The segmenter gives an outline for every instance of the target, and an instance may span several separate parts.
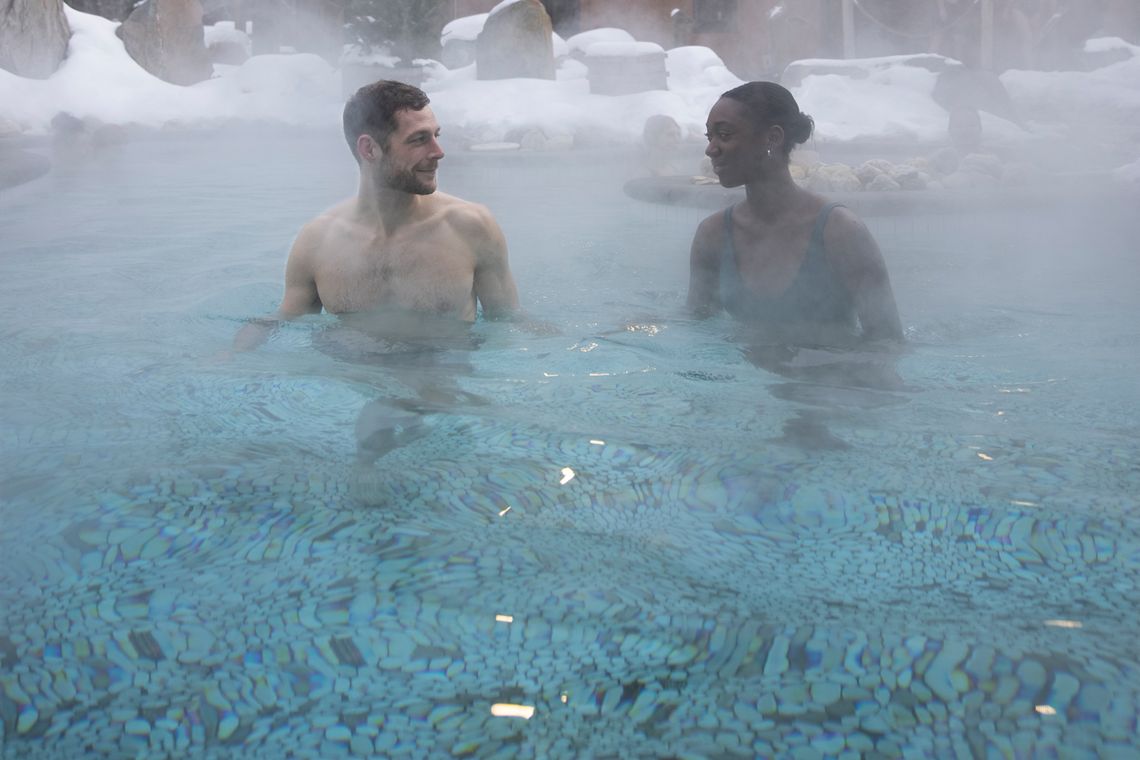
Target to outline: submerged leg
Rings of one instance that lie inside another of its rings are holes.
[[[808,451],[831,450],[844,450],[850,448],[849,444],[832,434],[826,425],[822,414],[816,410],[803,410],[797,412],[795,416],[785,421],[783,428],[783,435],[775,442],[794,446]]]
[[[360,412],[355,427],[355,435],[357,443],[357,464],[363,466],[371,464],[393,450],[423,437],[429,432],[424,413],[402,404],[397,400],[385,401],[374,400],[367,403]]]

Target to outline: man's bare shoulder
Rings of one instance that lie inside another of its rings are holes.
[[[448,220],[454,224],[484,227],[496,224],[494,217],[486,206],[437,191],[434,196],[439,211],[447,215]]]
[[[302,228],[302,233],[314,233],[327,232],[332,228],[343,224],[351,220],[355,207],[355,199],[349,198],[323,211],[306,223]]]
[[[484,205],[441,193],[436,193],[438,212],[457,233],[466,239],[485,242],[499,239],[503,236],[501,229],[492,212]]]
[[[293,255],[307,255],[312,252],[318,251],[328,242],[329,238],[344,229],[345,225],[350,222],[353,205],[353,200],[349,199],[327,209],[305,223],[298,233],[293,246]]]

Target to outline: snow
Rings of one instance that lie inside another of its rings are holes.
[[[321,125],[338,118],[342,107],[339,72],[318,56],[309,54],[254,56],[240,66],[216,66],[216,77],[188,88],[167,83],[141,69],[130,57],[114,31],[118,24],[98,16],[82,13],[64,6],[72,31],[67,57],[55,74],[45,80],[25,79],[0,70],[0,119],[14,125],[17,132],[46,133],[53,117],[63,110],[78,118],[113,124],[134,124],[153,127],[176,125],[206,125],[237,121],[273,121],[301,125]]]
[[[475,41],[481,32],[490,13],[483,13],[458,18],[446,24],[443,28],[441,34],[441,44],[446,44],[450,41]]]
[[[568,56],[570,53],[570,49],[566,41],[556,33],[552,33],[553,54],[556,60]]]
[[[221,21],[215,24],[204,26],[204,42],[207,49],[215,45],[231,43],[241,47],[247,55],[251,54],[251,39],[244,31],[236,29],[234,21]]]
[[[1056,120],[1075,117],[1085,124],[1125,123],[1134,125],[1140,121],[1140,48],[1117,38],[1100,38],[1086,42],[1085,52],[1096,53],[1113,52],[1127,57],[1088,72],[1064,71],[1046,72],[1013,70],[1005,72],[1000,78],[1018,108],[1038,119]]]
[[[67,58],[56,73],[44,81],[21,78],[0,69],[0,134],[50,132],[52,119],[61,112],[107,124],[196,127],[241,122],[269,122],[338,129],[343,101],[340,71],[315,55],[257,55],[239,66],[216,65],[214,78],[189,87],[170,85],[145,72],[129,56],[115,34],[116,22],[65,8],[72,31]],[[484,143],[503,142],[508,131],[540,127],[548,136],[587,135],[591,140],[638,141],[647,117],[663,113],[677,120],[689,135],[701,134],[708,111],[722,92],[742,83],[710,48],[689,45],[665,51],[669,90],[617,96],[591,95],[585,65],[572,57],[561,58],[555,81],[528,79],[478,81],[474,65],[452,70],[431,61],[425,86],[441,125],[481,137]],[[947,112],[931,98],[937,75],[906,60],[912,56],[845,61],[802,61],[831,73],[808,74],[792,90],[803,111],[816,119],[816,141],[892,140],[908,144],[946,144]],[[1134,125],[1140,122],[1140,48],[1117,39],[1089,40],[1085,51],[1108,62],[1088,72],[1007,71],[1000,77],[1023,119],[1024,127],[984,112],[982,116],[985,139],[996,142],[1022,140],[1029,134],[1083,135],[1085,140],[1120,139],[1139,158]],[[563,50],[637,55],[662,49],[614,27],[586,31],[565,40]],[[445,32],[454,40],[476,32],[480,17],[469,16],[450,23]],[[245,39],[244,33],[219,24],[206,32],[210,41]],[[1140,172],[1134,164],[1120,168],[1118,175],[1132,177]]]
[[[498,12],[514,4],[519,2],[523,2],[525,0],[503,0],[491,9],[488,15],[493,15]]]
[[[866,76],[853,89],[851,77],[836,74],[807,76],[795,93],[801,110],[817,119],[817,131],[840,141],[872,138],[905,139],[921,141],[935,141],[946,132],[947,112],[931,98],[936,77],[933,72],[913,66],[884,67],[874,65],[864,68]]]
[[[490,13],[483,13],[457,18],[445,25],[442,30],[440,39],[441,45],[446,45],[451,42],[475,42],[481,32]],[[556,33],[552,33],[553,52],[556,59],[569,55],[569,48],[565,40]]]
[[[655,54],[663,54],[664,50],[659,44],[648,42],[622,42],[605,41],[592,43],[585,48],[586,56],[611,57],[636,57]]]
[[[667,51],[666,64],[670,88],[683,91],[713,91],[718,93],[726,91],[740,85],[743,81],[731,72],[717,54],[709,48],[701,46],[682,46]]]
[[[1140,47],[1133,45],[1122,39],[1117,37],[1107,37],[1105,38],[1096,38],[1086,41],[1084,48],[1085,52],[1092,53],[1098,53],[1122,50],[1130,53],[1134,56],[1140,55]]]
[[[636,42],[635,38],[628,32],[619,28],[603,27],[582,32],[569,37],[566,41],[571,53],[584,53],[590,45],[603,42]]]

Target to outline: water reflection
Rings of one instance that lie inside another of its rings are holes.
[[[378,369],[378,373],[366,379],[377,387],[378,395],[362,408],[355,424],[358,475],[366,475],[370,467],[391,451],[410,444],[431,433],[431,415],[453,413],[460,409],[486,406],[490,401],[460,388],[458,380],[473,373],[469,355],[482,344],[468,323],[455,319],[395,309],[384,310],[344,315],[331,325],[314,333],[313,344],[318,350],[344,363]]]
[[[535,714],[535,707],[533,706],[502,703],[496,703],[491,706],[491,714],[496,717],[512,717],[528,720]]]
[[[912,392],[897,371],[897,361],[904,350],[903,346],[888,342],[862,344],[848,336],[841,336],[833,343],[820,342],[814,332],[811,340],[803,340],[804,336],[748,330],[738,332],[734,339],[740,342],[743,357],[754,366],[786,381],[767,384],[767,390],[775,398],[793,403],[793,416],[784,422],[782,434],[775,442],[810,451],[847,449],[849,444],[831,432],[828,422],[852,419],[853,414],[861,410],[906,404],[909,399],[905,393]]]

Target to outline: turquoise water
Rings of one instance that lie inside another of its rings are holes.
[[[286,248],[302,221],[354,189],[354,167],[337,135],[288,134],[157,136],[58,159],[51,175],[0,194],[0,420],[0,733],[3,757],[360,756],[596,757],[1135,756],[1140,676],[1139,618],[1140,354],[1136,221],[1097,201],[1019,212],[869,219],[887,257],[909,341],[890,391],[851,382],[854,366],[883,359],[828,350],[803,351],[780,373],[754,366],[724,319],[695,324],[684,317],[688,242],[702,211],[633,202],[620,192],[629,162],[616,152],[448,156],[441,186],[492,208],[505,230],[525,307],[561,333],[538,337],[504,325],[477,324],[478,349],[452,352],[413,376],[390,362],[352,362],[320,348],[339,328],[325,315],[291,324],[255,354],[218,359],[242,321],[276,306]],[[353,428],[370,406],[399,424],[396,448],[361,466]],[[444,389],[451,403],[419,403],[420,382]]]

